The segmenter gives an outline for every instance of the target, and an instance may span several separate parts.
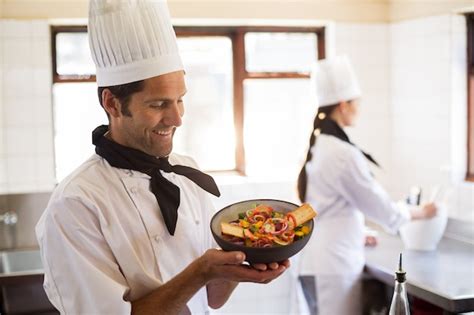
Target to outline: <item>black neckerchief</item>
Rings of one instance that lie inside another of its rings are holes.
[[[327,119],[322,120],[321,124],[320,131],[321,134],[325,134],[333,136],[358,148],[365,157],[371,162],[378,167],[380,167],[380,166],[376,160],[369,154],[365,152],[359,148],[354,144],[351,142],[348,136],[340,126],[333,120],[329,118],[325,118]]]
[[[134,170],[144,173],[151,176],[150,187],[157,200],[167,228],[170,234],[174,235],[175,230],[178,217],[178,209],[180,202],[180,188],[162,176],[160,170],[166,172],[173,172],[186,177],[206,191],[216,196],[220,196],[219,190],[212,177],[198,170],[187,166],[177,165],[170,165],[167,158],[157,158],[135,149],[123,146],[113,141],[108,139],[104,136],[108,129],[108,125],[103,125],[96,128],[92,134],[92,142],[96,146],[95,152],[106,160],[112,166],[118,168]]]

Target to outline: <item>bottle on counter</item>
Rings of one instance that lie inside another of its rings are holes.
[[[402,268],[402,255],[400,252],[399,263],[399,267],[395,274],[395,283],[394,292],[389,312],[389,315],[409,315],[410,313],[409,303],[408,299],[405,285],[406,279],[406,272]]]

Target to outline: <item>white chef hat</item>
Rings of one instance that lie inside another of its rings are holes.
[[[178,50],[176,36],[172,26],[166,0],[91,0],[89,6],[89,19],[88,30],[91,53],[97,69],[96,76],[99,87],[111,86],[129,83],[184,69]]]
[[[322,60],[315,63],[312,68],[311,77],[312,85],[320,108],[321,107],[336,104],[342,101],[348,101],[361,97],[361,91],[357,79],[349,61],[346,56],[338,56],[331,58]]]

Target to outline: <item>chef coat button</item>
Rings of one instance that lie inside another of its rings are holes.
[[[154,238],[156,242],[160,242],[160,237],[159,236],[155,236]]]
[[[136,187],[132,187],[131,189],[131,193],[134,194],[136,194],[138,190],[137,189]]]
[[[200,221],[199,220],[195,220],[196,225],[199,225],[200,223]]]

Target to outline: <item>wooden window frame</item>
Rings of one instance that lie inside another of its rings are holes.
[[[317,51],[315,51],[318,59],[324,59],[326,54],[325,39],[325,27],[297,27],[275,26],[173,26],[178,37],[219,36],[224,36],[230,38],[232,43],[233,57],[233,104],[234,124],[236,140],[235,156],[236,166],[235,170],[228,170],[223,172],[234,171],[241,175],[245,175],[244,127],[244,81],[247,79],[293,79],[310,78],[310,72],[248,72],[245,67],[246,65],[245,52],[245,34],[250,32],[253,33],[263,32],[304,33],[314,33],[317,37]],[[95,82],[96,79],[95,75],[85,76],[70,76],[60,75],[57,73],[56,56],[56,34],[63,32],[87,32],[87,26],[51,26],[51,36],[53,64],[53,83],[88,82]]]
[[[287,27],[265,26],[254,27],[250,26],[228,27],[202,26],[197,27],[193,26],[175,26],[175,30],[178,37],[209,36],[225,36],[231,39],[233,52],[233,95],[234,117],[234,124],[236,140],[235,158],[236,164],[236,171],[241,175],[245,175],[244,123],[244,81],[247,79],[262,79],[309,78],[311,73],[287,72],[248,72],[245,67],[246,66],[245,49],[245,33],[269,32],[300,33],[314,33],[317,37],[317,55],[318,59],[324,59],[326,54],[325,43],[325,27]]]
[[[468,122],[468,126],[467,130],[468,134],[467,141],[467,148],[468,152],[467,159],[467,167],[466,180],[469,181],[474,182],[474,13],[466,14],[467,26],[467,90]]]
[[[73,25],[69,26],[51,26],[51,41],[52,63],[52,71],[53,83],[69,83],[92,82],[96,82],[96,75],[61,75],[57,73],[57,66],[56,43],[56,37],[58,33],[87,33],[87,26],[83,25]]]

